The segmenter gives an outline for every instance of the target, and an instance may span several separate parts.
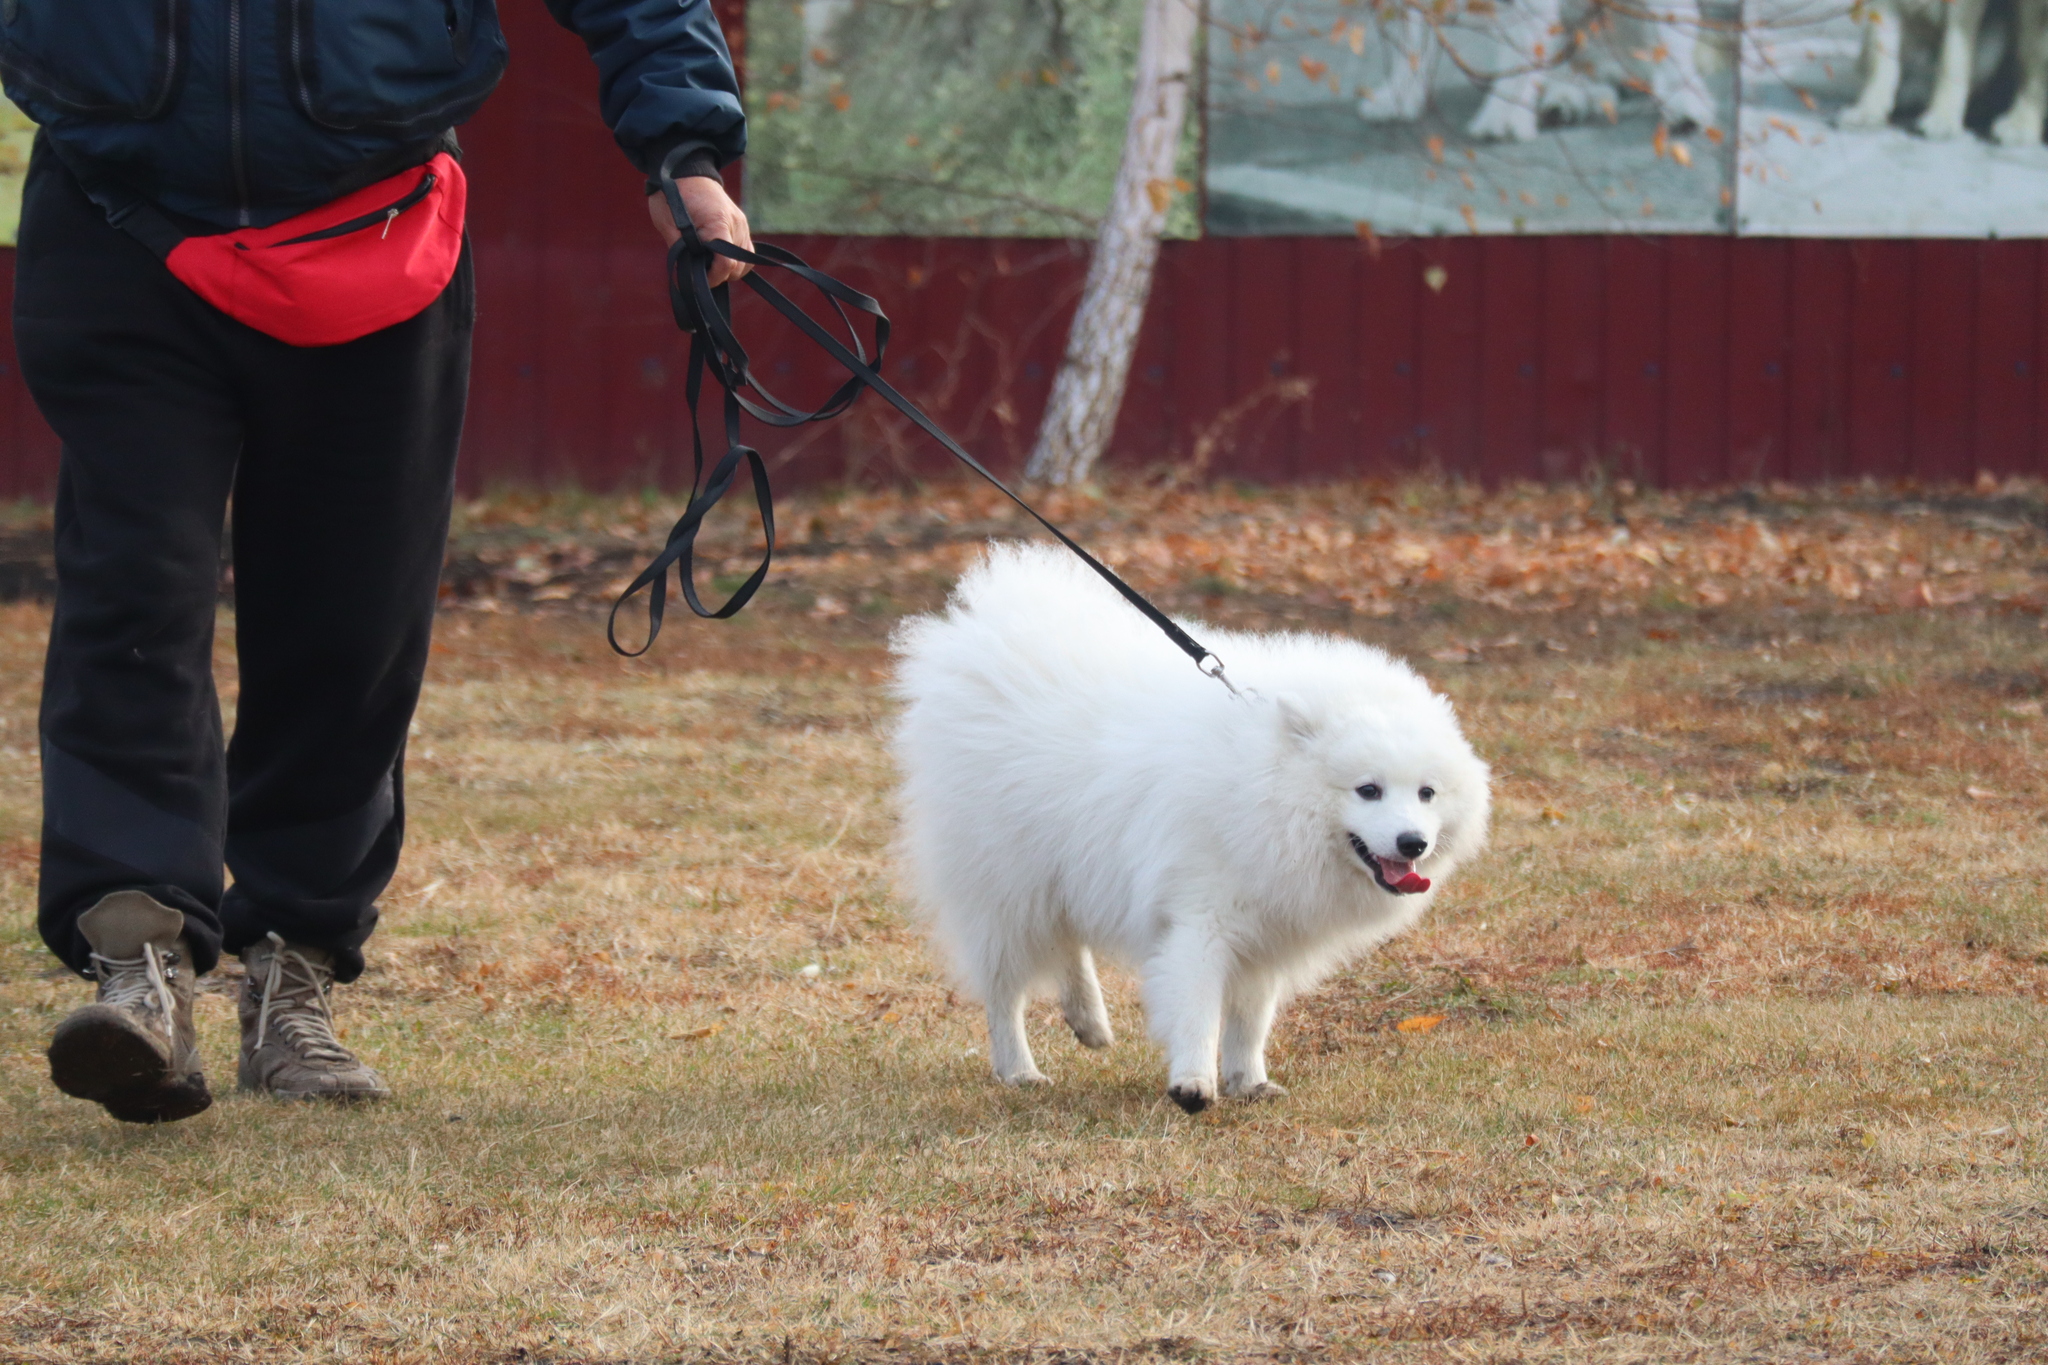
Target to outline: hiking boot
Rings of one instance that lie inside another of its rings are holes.
[[[285,1098],[384,1099],[392,1093],[377,1072],[344,1048],[335,1035],[329,997],[334,981],[332,955],[325,950],[288,943],[273,932],[264,942],[253,945],[241,954],[248,973],[238,1005],[242,1036],[238,1077],[241,1088]]]
[[[98,986],[96,1002],[73,1013],[56,1026],[48,1050],[52,1081],[65,1093],[102,1104],[117,1120],[140,1123],[168,1122],[204,1111],[212,1103],[198,1057],[192,1010],[196,981],[182,914],[138,890],[110,893],[81,915],[77,927],[92,949],[90,960]]]

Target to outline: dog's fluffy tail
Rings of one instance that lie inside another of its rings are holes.
[[[1070,552],[1058,546],[998,542],[962,577],[942,613],[911,618],[898,627],[891,644],[899,660],[895,689],[910,705],[944,696],[957,699],[963,683],[991,702],[1029,705],[1025,696],[1053,677],[1087,676],[1107,688],[1162,649],[1171,656],[1172,648],[1107,584]]]

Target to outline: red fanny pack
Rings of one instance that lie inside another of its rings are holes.
[[[466,180],[458,162],[445,151],[425,164],[268,227],[189,237],[146,201],[134,201],[109,211],[110,221],[148,246],[179,280],[211,304],[245,324],[293,346],[312,347],[342,344],[415,317],[440,295],[454,275],[461,253],[466,206]]]

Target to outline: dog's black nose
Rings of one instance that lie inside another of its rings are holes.
[[[1399,852],[1404,859],[1412,861],[1422,856],[1427,850],[1429,846],[1427,839],[1415,833],[1404,833],[1396,837],[1396,845]]]

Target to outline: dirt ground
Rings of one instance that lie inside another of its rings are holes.
[[[34,937],[37,671],[49,607],[31,597],[0,608],[0,1361],[949,1361],[2018,1362],[2048,1358],[2048,919],[2042,904],[2048,853],[2048,504],[2039,485],[1651,494],[1617,486],[1483,491],[1431,485],[1196,490],[1149,482],[1059,495],[1052,509],[1169,606],[1238,627],[1337,629],[1405,654],[1452,697],[1497,780],[1494,842],[1414,932],[1337,976],[1282,1015],[1271,1063],[1290,1098],[1187,1117],[1170,1103],[1127,976],[1106,974],[1120,1045],[1084,1053],[1044,1006],[1033,1035],[1054,1087],[1014,1093],[988,1080],[980,1015],[939,973],[890,877],[888,630],[905,612],[931,608],[983,538],[1020,529],[973,488],[792,499],[775,583],[734,623],[677,618],[641,661],[606,649],[602,607],[676,510],[660,500],[503,496],[464,507],[407,777],[411,838],[362,982],[337,994],[348,1041],[386,1070],[398,1097],[373,1109],[296,1108],[233,1094],[232,965],[200,1002],[215,1108],[176,1126],[129,1128],[49,1088],[41,1049],[54,1022],[86,997]],[[705,590],[745,573],[746,535],[727,527],[711,543]],[[21,508],[0,523],[29,563],[42,522]],[[234,615],[222,609],[220,667],[232,711]]]

